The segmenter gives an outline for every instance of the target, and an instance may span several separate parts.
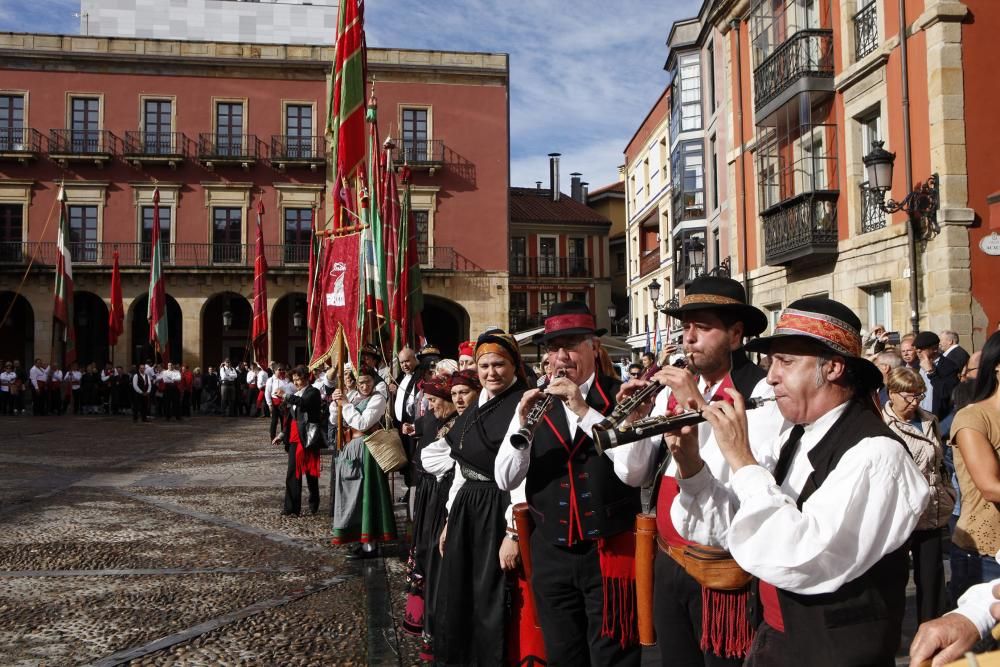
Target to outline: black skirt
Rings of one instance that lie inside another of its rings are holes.
[[[506,578],[499,564],[499,549],[506,532],[505,511],[510,502],[509,493],[499,489],[495,482],[466,480],[457,495],[448,518],[444,558],[439,571],[434,609],[434,655],[437,663],[449,665],[477,665],[484,667],[503,664],[507,622]]]

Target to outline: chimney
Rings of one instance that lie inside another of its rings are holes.
[[[571,176],[571,197],[577,201],[583,203],[581,183],[581,173],[577,172],[574,172],[570,174]]]
[[[551,196],[553,201],[559,201],[560,197],[559,182],[560,184],[559,167],[559,159],[561,155],[560,153],[549,153],[550,163],[550,180]]]
[[[581,201],[584,205],[588,204],[589,196],[589,182],[582,182],[581,185],[582,198]]]
[[[542,188],[541,189],[542,181],[536,181],[536,191],[541,194]]]

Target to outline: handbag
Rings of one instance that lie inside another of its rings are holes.
[[[669,556],[703,587],[719,591],[738,590],[746,586],[752,579],[752,575],[743,570],[726,550],[694,544],[681,547],[669,546],[658,536],[660,547],[667,552]]]
[[[364,442],[371,455],[382,470],[388,474],[402,469],[409,463],[398,431],[394,428],[382,428],[364,437]]]
[[[304,447],[306,450],[320,449],[325,446],[325,436],[322,429],[319,424],[310,422],[308,422],[306,428],[306,437]]]

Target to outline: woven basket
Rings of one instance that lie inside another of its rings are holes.
[[[393,428],[379,430],[365,437],[365,443],[370,453],[382,470],[386,473],[394,472],[402,469],[407,465],[408,461],[399,433]]]

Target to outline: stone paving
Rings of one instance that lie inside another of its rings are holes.
[[[267,421],[205,417],[181,423],[133,424],[129,418],[85,417],[49,417],[0,420],[0,643],[0,665],[310,665],[417,664],[415,640],[403,636],[396,624],[404,605],[401,547],[384,549],[385,558],[358,563],[346,560],[344,549],[329,545],[329,459],[324,459],[321,514],[298,518],[280,517],[286,455],[267,443]]]

